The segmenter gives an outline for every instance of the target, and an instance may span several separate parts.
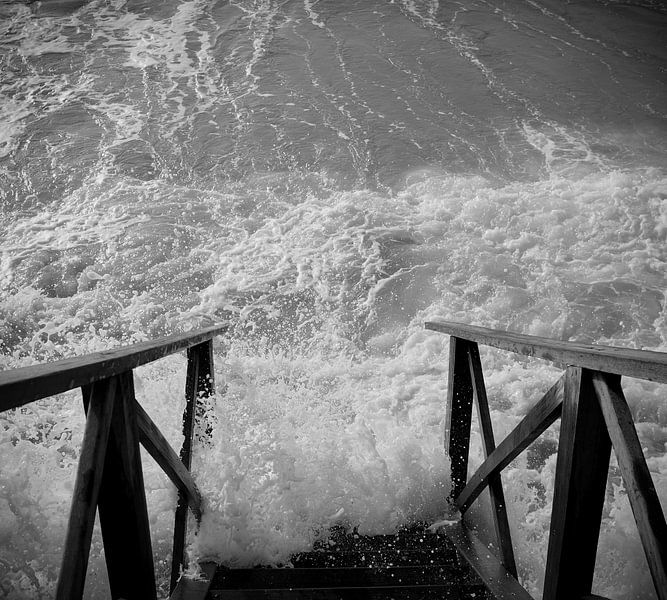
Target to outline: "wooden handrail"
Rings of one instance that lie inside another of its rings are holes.
[[[425,328],[431,330],[455,336],[470,341],[523,355],[544,359],[551,362],[577,366],[589,369],[664,383],[667,383],[667,353],[562,341],[535,336],[495,330],[477,326],[457,323],[438,319],[425,322]]]
[[[60,597],[76,598],[85,579],[87,564],[102,478],[113,411],[113,402],[116,392],[116,379],[111,379],[97,383],[98,389],[89,402],[88,414],[75,483],[70,514],[70,521],[64,546],[65,550],[60,571],[70,573],[69,577],[60,579],[58,593]]]
[[[438,320],[426,322],[425,328],[450,335],[450,347],[445,444],[451,463],[452,492],[450,499],[464,515],[485,488],[490,488],[497,545],[501,552],[500,560],[488,562],[488,549],[476,543],[474,534],[466,529],[464,523],[450,529],[450,538],[497,597],[516,597],[515,569],[509,528],[506,523],[500,472],[522,452],[559,417],[561,421],[543,600],[568,600],[572,598],[593,598],[591,590],[611,448],[615,451],[659,600],[667,600],[667,524],[620,384],[621,374],[667,384],[667,353],[571,343]],[[518,425],[495,448],[477,343],[568,366],[566,372],[535,405]],[[483,447],[487,458],[468,479],[468,458],[473,403],[477,406]]]
[[[170,336],[77,357],[0,372],[0,412],[21,406],[39,399],[84,386],[125,372],[209,340],[225,331],[227,325],[211,327],[194,332]]]
[[[200,522],[202,515],[202,497],[189,471],[193,435],[200,400],[214,393],[212,339],[226,330],[228,326],[222,325],[74,358],[7,371],[0,373],[0,412],[17,408],[36,400],[81,387],[87,417],[72,503],[63,558],[56,593],[56,600],[71,600],[82,598],[95,516],[98,510],[112,596],[133,600],[156,599],[156,587],[139,445],[143,445],[180,491],[175,521],[172,566],[172,588],[183,566],[188,506]],[[135,398],[133,369],[184,349],[188,349],[188,374],[185,391],[186,401],[183,426],[184,440],[180,458]]]

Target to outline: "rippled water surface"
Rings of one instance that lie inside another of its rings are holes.
[[[422,329],[430,316],[562,339],[667,351],[667,8],[661,2],[364,0],[242,0],[236,1],[48,0],[34,3],[0,1],[0,367],[11,369],[229,320],[233,327],[215,346],[218,395],[210,410],[212,439],[196,453],[195,471],[208,505],[201,532],[190,537],[190,556],[234,564],[281,563],[336,523],[368,533],[389,532],[409,522],[438,520],[447,513],[448,465],[442,447],[448,339]],[[83,425],[80,396],[72,392],[0,416],[0,596],[17,599],[53,597]],[[504,474],[521,581],[538,598],[541,593],[558,433],[551,430]],[[611,466],[594,591],[615,599],[655,598],[616,463]],[[509,431],[559,374],[548,365],[489,350],[482,352],[497,438]],[[667,400],[664,387],[628,379],[626,390],[659,495],[667,502]],[[136,372],[137,397],[175,446],[179,445],[185,364],[177,355]],[[166,595],[175,492],[148,457],[144,466],[157,572]],[[87,587],[88,598],[107,597],[101,540],[96,532]],[[481,462],[481,447],[474,445],[472,463]]]

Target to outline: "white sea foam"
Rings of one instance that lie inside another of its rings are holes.
[[[6,196],[6,218],[0,222],[0,366],[10,368],[98,350],[228,319],[233,329],[215,346],[218,393],[208,412],[213,436],[195,452],[195,473],[207,500],[203,529],[189,540],[192,557],[213,557],[230,564],[281,563],[338,524],[370,533],[387,532],[412,521],[447,521],[448,464],[442,448],[448,338],[422,329],[425,318],[440,317],[550,337],[667,350],[666,279],[667,175],[644,165],[647,147],[661,157],[661,144],[641,131],[605,133],[623,153],[612,159],[600,150],[601,133],[548,119],[536,102],[513,90],[483,51],[483,37],[465,27],[461,6],[450,23],[443,23],[444,4],[404,0],[399,7],[382,6],[382,51],[372,57],[378,70],[363,70],[322,3],[299,1],[294,21],[275,2],[231,2],[219,23],[205,1],[134,12],[121,0],[89,4],[69,17],[33,21],[26,9],[12,8],[36,36],[13,40],[14,56],[54,67],[7,81],[0,152],[21,166],[15,174],[17,206]],[[80,398],[75,392],[0,416],[0,591],[19,599],[52,597],[83,426]],[[541,589],[555,461],[556,431],[552,430],[505,471],[504,478],[521,579],[537,597]],[[617,467],[613,466],[605,509],[595,592],[627,599],[652,597],[637,536]],[[485,349],[482,354],[497,439],[509,431],[559,375],[555,368]],[[439,50],[453,48],[455,65],[512,117],[477,132],[476,115],[452,101],[454,86],[435,87],[424,50],[413,63],[392,46],[392,25],[402,29],[415,22]],[[178,447],[185,367],[178,355],[137,371],[137,396],[171,442]],[[667,499],[667,411],[661,386],[630,380],[624,384],[660,497]],[[175,491],[148,458],[144,464],[154,548],[165,596]],[[485,151],[521,156],[521,178],[478,167]],[[105,589],[101,540],[95,535],[88,597],[100,597]],[[470,162],[456,169],[426,153],[447,143],[472,155]],[[85,69],[78,76],[48,53],[55,49],[85,58]],[[396,177],[370,190],[363,177],[386,167]],[[455,125],[440,138],[421,128],[420,119],[443,129],[442,116]],[[281,95],[272,70],[280,61],[291,90]],[[43,170],[56,181],[73,179],[51,194]],[[65,120],[38,124],[65,104]],[[386,74],[404,77],[401,90],[387,85]],[[393,152],[405,130],[411,150]],[[474,441],[471,462],[481,463],[481,446]],[[200,165],[188,154],[201,141]],[[15,163],[4,163],[0,175],[12,174]],[[503,143],[487,145],[489,132]]]
[[[439,316],[544,335],[666,349],[667,335],[664,311],[664,247],[667,182],[659,172],[590,174],[579,181],[562,178],[501,186],[479,178],[413,174],[411,184],[394,198],[367,191],[333,192],[326,199],[306,198],[297,203],[264,192],[263,217],[256,212],[258,189],[224,194],[119,180],[114,184],[90,184],[88,196],[74,195],[55,213],[42,214],[3,231],[5,285],[3,339],[16,350],[2,359],[6,366],[113,345],[129,331],[145,332],[207,322],[202,315],[241,320],[218,354],[217,376],[220,393],[212,410],[213,435],[209,444],[197,451],[195,471],[208,503],[203,528],[192,542],[193,556],[212,557],[235,564],[276,563],[307,547],[333,523],[356,526],[368,533],[386,531],[415,520],[438,520],[446,512],[447,464],[441,445],[447,338],[421,330],[421,319]],[[24,521],[16,511],[35,484],[34,473],[12,467],[2,471],[4,510],[13,514],[3,531],[4,560],[20,550],[18,544],[51,544],[31,523],[41,518],[53,536],[65,526],[63,514],[80,440],[82,420],[77,400],[62,400],[17,416],[5,415],[4,443],[13,466],[37,459],[58,462],[57,504],[31,500]],[[507,471],[506,484],[522,576],[532,591],[539,591],[554,463],[554,444],[542,443],[537,463],[522,459]],[[497,435],[507,431],[557,376],[554,370],[489,352],[484,355]],[[667,417],[657,386],[632,382],[627,393],[641,424],[639,433],[652,454],[650,465],[660,494],[667,492],[664,453]],[[139,396],[176,441],[183,371],[181,358],[139,375]],[[635,534],[626,520],[619,530],[615,520],[625,514],[623,489],[617,479],[607,505],[600,562],[602,574],[608,572],[622,542]],[[156,548],[168,547],[174,494],[149,462],[147,477]],[[58,551],[41,558],[41,573],[55,573]],[[627,584],[627,597],[647,587],[640,577]],[[626,574],[640,568],[641,558],[626,557]],[[66,287],[69,276],[73,288],[59,292],[44,281]],[[474,445],[472,463],[481,461],[481,447]],[[165,230],[180,232],[166,245]],[[200,294],[189,292],[189,285],[204,287]],[[602,588],[617,580],[602,577]],[[43,414],[52,424],[44,431]]]
[[[317,4],[317,0],[314,2],[311,0],[304,0],[304,8],[307,13],[309,18],[314,25],[324,30],[326,27],[325,23],[321,19],[320,15],[315,11],[315,5]]]
[[[76,74],[54,73],[48,70],[32,69],[20,76],[12,69],[7,68],[2,70],[2,85],[0,85],[0,159],[11,155],[17,148],[20,135],[24,133],[28,118],[38,113],[43,117],[55,111],[86,89],[91,80],[87,73]],[[51,55],[75,56],[79,48],[62,35],[63,27],[68,23],[56,22],[50,19],[32,20],[30,11],[25,6],[14,6],[9,16],[0,22],[0,38],[2,51],[7,55],[14,50],[28,64],[37,63],[40,57]]]

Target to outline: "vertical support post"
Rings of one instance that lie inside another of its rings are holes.
[[[667,524],[637,433],[632,416],[621,386],[620,376],[595,371],[593,375],[593,382],[615,452],[642,543],[659,600],[667,600]]]
[[[193,439],[198,419],[206,418],[201,412],[198,400],[213,395],[215,390],[214,379],[212,341],[209,340],[201,344],[189,348],[187,353],[188,359],[186,386],[185,390],[186,402],[183,418],[183,429],[184,439],[180,454],[180,458],[189,471],[191,467],[191,462]],[[184,548],[187,531],[187,513],[188,507],[187,500],[181,491],[179,495],[175,516],[170,589],[173,593],[185,562]],[[204,433],[210,434],[209,426],[204,426]]]
[[[495,473],[489,477],[489,489],[493,512],[493,520],[497,543],[501,553],[501,563],[516,580],[517,572],[505,502],[503,486],[500,473]],[[476,401],[485,459],[495,450],[495,444],[493,430],[478,346],[476,342],[468,342],[468,353],[470,373],[473,384],[474,396]]]
[[[591,594],[597,548],[611,449],[611,443],[595,392],[590,371],[575,367],[568,367],[566,374],[554,493],[543,600],[569,600]]]
[[[468,360],[466,340],[452,336],[450,337],[449,366],[445,428],[445,450],[450,458],[451,466],[451,488],[450,499],[454,501],[466,485],[467,477],[472,410],[473,398],[473,389]]]
[[[137,600],[156,600],[155,576],[137,427],[134,405],[135,401],[132,370],[117,376],[116,396],[99,497],[99,514],[112,599]]]
[[[70,600],[81,599],[83,595],[91,542],[97,508],[100,487],[102,478],[116,390],[116,378],[108,378],[85,387],[83,393],[87,417],[69,519],[64,553],[57,586],[56,600]]]

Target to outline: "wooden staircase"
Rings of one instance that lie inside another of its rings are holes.
[[[480,580],[461,557],[446,536],[432,533],[420,527],[413,527],[392,535],[364,536],[334,528],[327,539],[317,543],[313,551],[293,556],[289,566],[273,568],[265,567],[230,569],[207,563],[202,566],[209,582],[198,581],[182,578],[170,600],[349,600],[363,599],[384,600],[484,600],[492,598]]]
[[[226,331],[226,324],[73,358],[0,372],[0,413],[15,410],[42,399],[80,387],[86,420],[55,600],[83,599],[93,527],[99,513],[111,597],[115,600],[157,600],[157,589],[140,449],[144,447],[179,490],[172,558],[171,598],[180,600],[281,598],[336,599],[369,598],[534,600],[519,581],[500,473],[559,418],[560,428],[543,600],[601,600],[591,593],[610,457],[613,449],[635,518],[648,569],[659,600],[667,600],[667,524],[622,385],[622,376],[667,384],[667,353],[580,344],[438,320],[425,323],[427,329],[450,335],[450,344],[445,423],[445,449],[451,463],[451,502],[461,515],[460,521],[443,521],[437,535],[416,527],[393,536],[362,536],[337,530],[311,552],[296,556],[283,568],[224,569],[210,563],[202,565],[205,578],[176,582],[184,565],[188,510],[201,522],[205,502],[190,471],[194,434],[206,436],[207,423],[199,418],[202,399],[215,395],[213,339]],[[496,446],[482,367],[479,344],[561,365],[566,371],[532,407],[511,432]],[[186,405],[183,420],[184,441],[179,457],[135,396],[134,369],[183,350],[187,350]],[[468,509],[487,488],[491,504],[491,546],[481,542]],[[471,476],[467,476],[473,405],[477,410],[485,459]]]

